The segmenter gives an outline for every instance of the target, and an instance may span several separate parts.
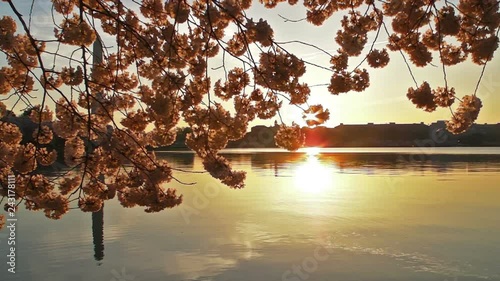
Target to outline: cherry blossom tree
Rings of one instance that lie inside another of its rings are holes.
[[[311,67],[332,73],[327,89],[333,95],[366,90],[370,84],[369,68],[383,68],[390,63],[389,51],[399,53],[408,66],[423,67],[433,63],[441,65],[445,85],[434,88],[427,82],[408,88],[407,98],[419,108],[431,112],[440,107],[448,107],[452,112],[446,128],[453,133],[465,132],[477,118],[482,105],[476,91],[460,98],[446,79],[446,68],[470,60],[484,70],[497,48],[500,20],[498,0],[304,0],[305,25],[319,26],[338,12],[343,14],[338,30],[331,35],[340,48],[334,54],[319,48],[331,58],[322,66],[299,58],[274,39],[273,27],[264,19],[255,19],[246,13],[254,2],[246,0],[52,0],[53,32],[51,38],[41,38],[32,31],[30,14],[21,13],[18,1],[4,0],[13,16],[0,17],[0,49],[5,59],[0,71],[0,180],[5,187],[8,174],[16,174],[16,198],[31,210],[43,210],[48,218],[57,219],[67,212],[73,200],[82,211],[98,211],[106,200],[117,197],[124,207],[142,206],[149,213],[180,205],[183,197],[167,185],[180,170],[155,156],[153,148],[173,144],[180,121],[192,129],[186,139],[186,145],[200,157],[207,172],[231,188],[244,188],[245,172],[233,170],[230,163],[218,153],[231,141],[241,139],[253,120],[277,118],[281,121],[280,110],[285,105],[299,107],[308,126],[317,126],[329,119],[329,111],[320,104],[310,105],[311,88],[302,77]],[[299,125],[280,123],[275,139],[277,146],[295,151],[303,145],[305,137]],[[9,103],[27,105],[30,121],[37,125],[29,141],[23,141],[25,133],[8,118]],[[66,167],[64,175],[54,178],[46,177],[39,168],[53,165],[62,161]],[[269,9],[282,5],[298,5],[296,0],[259,0]],[[217,69],[224,72],[224,78],[216,80],[210,75],[215,61],[223,61]],[[382,32],[390,39],[385,48],[375,48],[375,42]],[[93,60],[93,46],[103,46],[104,60]],[[49,145],[56,139],[64,139],[64,147],[57,150]],[[361,56],[361,64],[349,68],[349,59]],[[228,68],[225,60],[231,60],[238,67]],[[375,34],[375,41],[368,42],[369,33]],[[0,194],[8,195],[4,187]]]

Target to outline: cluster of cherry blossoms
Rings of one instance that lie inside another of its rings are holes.
[[[477,118],[479,114],[482,104],[481,100],[475,96],[467,95],[462,98],[459,106],[453,115],[451,121],[446,121],[447,128],[450,132],[455,133],[459,133],[463,132],[469,128],[473,124]]]
[[[1,214],[0,215],[0,230],[4,227],[6,222],[5,215]]]
[[[469,57],[476,64],[485,66],[493,57],[494,52],[498,49],[498,36],[500,21],[499,2],[495,0],[461,0],[456,4],[445,1],[407,0],[393,0],[383,1],[381,5],[375,1],[347,1],[340,3],[309,1],[304,5],[309,9],[307,20],[315,24],[321,24],[336,11],[343,10],[347,4],[352,8],[357,8],[364,4],[368,6],[364,14],[352,9],[341,19],[342,29],[338,31],[335,40],[341,47],[336,55],[332,56],[330,62],[333,73],[328,90],[333,94],[365,90],[369,85],[368,71],[357,68],[348,72],[349,58],[361,55],[367,44],[367,33],[375,30],[377,39],[380,32],[386,31],[389,41],[386,48],[408,56],[413,65],[421,68],[433,63],[433,57],[437,56],[443,66],[444,78],[446,85],[446,66],[451,66],[463,62]],[[447,85],[432,90],[427,82],[423,82],[417,89],[412,88],[408,90],[407,96],[417,107],[429,112],[433,111],[438,107],[452,107],[456,98],[455,89]],[[481,107],[480,103],[473,106],[466,106],[462,103],[448,124],[449,131],[456,134],[464,132],[473,124]],[[364,58],[372,68],[381,68],[386,66],[390,60],[387,49],[375,49],[373,44]],[[463,102],[470,100],[470,96],[463,96]],[[392,34],[387,26],[390,18]],[[472,98],[480,101],[474,92]]]
[[[305,140],[305,135],[300,126],[294,123],[291,126],[281,125],[277,132],[275,137],[277,145],[281,147],[285,148],[291,151],[295,151],[302,147]]]
[[[206,172],[231,188],[244,188],[245,172],[232,169],[230,161],[218,154],[228,143],[243,138],[253,120],[279,119],[282,106],[299,107],[303,112],[301,121],[310,126],[323,125],[331,115],[324,105],[308,105],[312,89],[303,79],[308,63],[276,42],[273,27],[265,20],[247,17],[252,0],[143,0],[128,4],[114,0],[51,0],[54,8],[54,30],[52,38],[37,38],[14,1],[6,0],[19,18],[0,17],[0,50],[6,59],[0,70],[0,96],[7,97],[0,102],[0,181],[4,187],[8,174],[15,174],[19,189],[15,197],[29,209],[44,211],[47,217],[57,219],[67,212],[74,198],[80,210],[92,212],[100,210],[105,201],[116,197],[124,207],[142,206],[147,212],[155,212],[181,205],[183,197],[171,186],[175,168],[157,158],[151,148],[172,145],[181,122],[191,127],[185,144],[200,157]],[[342,1],[308,0],[303,2],[308,23],[320,26],[337,12],[343,12],[339,30],[332,33],[332,43],[339,46],[337,53],[331,55],[322,69],[332,73],[327,89],[333,95],[367,89],[370,85],[369,70],[361,67],[365,61],[371,68],[383,68],[390,63],[389,51],[399,52],[417,67],[428,66],[436,56],[444,67],[454,65],[469,59],[482,66],[492,59],[498,44],[498,31],[500,23],[499,3],[495,0],[459,0],[457,5],[449,1],[425,0],[350,0]],[[426,81],[408,91],[407,96],[417,107],[429,112],[439,107],[452,107],[456,99],[461,102],[446,127],[453,133],[463,132],[477,119],[482,103],[475,93],[458,99],[454,88],[448,86],[432,89]],[[297,122],[287,125],[282,122],[275,137],[276,145],[295,151],[304,145],[305,135]],[[27,131],[9,120],[9,110],[13,100],[25,103],[29,110],[27,116],[35,130]],[[44,177],[40,167],[50,167],[61,163],[69,171],[63,176],[55,179]],[[384,47],[367,46],[372,33],[377,39],[382,32],[387,33],[389,43]],[[283,2],[295,6],[297,0],[259,0],[269,9]],[[104,47],[102,59],[91,59],[93,45]],[[362,56],[362,64],[352,67],[351,58]],[[214,79],[214,70],[223,78]],[[0,195],[6,196],[6,190],[0,188]],[[225,64],[230,57],[236,64]]]

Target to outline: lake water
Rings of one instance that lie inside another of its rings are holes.
[[[491,148],[385,149],[333,149],[320,152],[312,150],[307,153],[286,153],[274,150],[228,150],[227,155],[235,168],[247,171],[247,186],[240,190],[230,190],[205,174],[177,173],[179,180],[198,183],[193,186],[172,183],[185,197],[180,207],[149,215],[139,208],[125,209],[115,200],[107,202],[101,215],[72,210],[59,221],[47,220],[42,213],[19,210],[18,215],[17,242],[17,274],[8,274],[5,261],[0,264],[0,280],[41,281],[145,281],[151,280],[278,281],[433,280],[500,280],[500,148]],[[190,153],[159,152],[159,156],[170,161],[173,166],[187,170],[202,171],[201,160]],[[7,245],[5,229],[0,232],[0,260],[6,260]]]

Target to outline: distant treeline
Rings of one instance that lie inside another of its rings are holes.
[[[426,146],[500,146],[500,124],[474,124],[467,132],[458,135],[454,135],[448,132],[444,121],[440,121],[427,125],[422,123],[416,124],[397,124],[393,123],[387,124],[340,125],[334,128],[321,127],[309,128],[303,128],[306,138],[306,146],[331,147],[403,147]],[[274,136],[277,130],[276,126],[269,127],[263,126],[255,126],[247,133],[243,139],[229,143],[227,148],[275,148]],[[185,142],[186,134],[190,131],[188,127],[180,130],[177,139],[173,145],[169,147],[162,147],[161,150],[180,149],[186,149]]]
[[[444,121],[439,121],[430,125],[422,124],[394,124],[396,123],[384,124],[348,125],[340,125],[334,128],[319,127],[312,129],[305,128],[307,146],[341,147],[402,147],[425,146],[500,146],[500,124],[486,124],[482,125],[476,124],[471,127],[467,132],[461,134],[455,135],[446,130],[446,125]]]
[[[340,125],[334,128],[323,127],[303,128],[306,138],[306,146],[331,147],[403,147],[426,146],[500,146],[500,124],[475,124],[465,133],[454,135],[448,132],[444,121],[440,121],[427,125],[423,123],[411,124],[397,124],[393,123],[385,124]],[[228,148],[277,148],[274,139],[278,126],[254,126],[241,140],[229,142]],[[23,144],[33,140],[32,133],[38,125],[32,122],[29,117],[31,111],[29,110],[18,116],[10,112],[1,120],[17,124],[23,133]],[[178,128],[177,137],[172,145],[158,148],[158,150],[184,150],[188,148],[185,144],[186,136],[191,130],[190,128]],[[64,140],[54,135],[54,139],[47,147],[58,150],[60,161],[63,153]]]

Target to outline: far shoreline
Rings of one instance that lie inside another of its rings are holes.
[[[308,149],[315,148],[319,149],[317,154],[418,154],[441,155],[500,155],[500,146],[475,146],[433,147],[419,147],[413,146],[415,147],[304,147],[296,151],[290,151],[280,148],[227,148],[220,151],[219,154],[246,154],[269,153],[290,153],[307,154],[309,153]],[[158,153],[189,154],[195,154],[195,152],[187,149],[178,149],[170,150],[166,149],[158,150],[153,150]]]

